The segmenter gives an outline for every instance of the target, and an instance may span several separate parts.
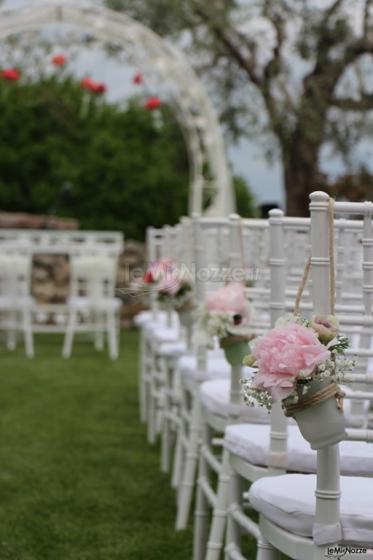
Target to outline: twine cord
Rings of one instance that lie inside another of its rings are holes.
[[[284,405],[284,412],[286,416],[292,416],[296,413],[317,405],[334,396],[336,399],[337,409],[341,411],[343,410],[343,399],[345,394],[338,386],[335,382],[334,382],[329,385],[323,389],[315,393],[310,397],[305,399],[300,402],[294,404]]]
[[[286,416],[292,416],[296,413],[321,403],[334,396],[336,400],[338,410],[343,410],[343,399],[345,395],[340,389],[337,384],[333,382],[323,389],[313,394],[311,397],[303,399],[299,402],[294,404],[284,405],[284,412]],[[334,199],[330,197],[328,209],[328,246],[329,268],[329,304],[330,314],[334,315],[335,309],[335,266],[334,243]],[[309,275],[311,267],[311,257],[308,257],[303,274],[296,296],[294,307],[294,315],[300,315],[300,303]],[[332,359],[335,363],[335,358],[333,355]]]
[[[244,236],[242,219],[240,216],[239,225],[239,242],[240,256],[242,275],[242,283],[245,287],[245,273],[246,267],[244,249]]]
[[[335,309],[335,267],[334,244],[334,198],[329,198],[328,215],[328,246],[329,268],[329,302],[330,314],[334,315]],[[311,267],[311,257],[309,257],[306,262],[300,284],[298,288],[294,305],[294,315],[299,315],[301,299],[306,285],[307,283]]]

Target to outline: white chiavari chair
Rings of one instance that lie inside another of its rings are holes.
[[[5,330],[7,339],[7,347],[11,350],[16,349],[17,333],[22,332],[24,337],[26,355],[33,358],[34,352],[34,348],[32,326],[32,314],[34,306],[34,301],[31,295],[31,271],[32,263],[30,254],[11,250],[5,250],[0,257],[0,312],[3,316],[1,320],[1,328]]]
[[[193,377],[187,370],[182,372],[183,399],[182,403],[182,423],[187,418],[187,428],[184,433],[185,453],[185,468],[181,479],[178,506],[177,529],[184,528],[188,519],[195,480],[198,457],[202,453],[205,459],[216,468],[220,468],[220,461],[214,458],[210,445],[218,442],[207,435],[204,439],[203,446],[199,449],[199,439],[203,431],[207,432],[206,419],[210,421],[217,432],[222,433],[225,425],[232,414],[236,418],[242,415],[249,420],[260,422],[266,421],[267,413],[247,411],[239,400],[241,367],[232,368],[223,358],[210,356],[204,367],[196,367]],[[219,283],[214,279],[213,274],[220,271],[220,285],[229,280],[242,281],[244,272],[243,253],[242,247],[246,242],[250,248],[250,282],[259,271],[263,272],[262,261],[266,246],[267,222],[259,220],[242,221],[238,216],[231,216],[230,220],[219,224],[209,221],[196,223],[195,228],[199,243],[199,248],[196,252],[197,273],[201,268],[209,280],[200,283],[200,301],[203,302],[206,294],[219,287]],[[203,527],[203,513],[197,527]],[[190,402],[189,410],[185,402]],[[200,475],[201,484],[205,482]]]
[[[260,529],[265,547],[263,554],[258,551],[258,559],[277,560],[282,552],[296,560],[319,560],[337,554],[337,548],[327,550],[329,546],[350,544],[363,548],[373,548],[373,508],[372,504],[373,484],[371,459],[372,452],[367,443],[373,443],[373,432],[369,429],[347,429],[348,441],[317,450],[317,474],[283,474],[273,480],[262,478],[252,485],[249,494],[250,503],[260,514]],[[341,325],[353,327],[358,331],[358,339],[353,352],[357,355],[357,371],[346,377],[346,381],[369,383],[373,381],[370,359],[373,355],[372,341],[373,305],[373,203],[342,203],[336,202],[333,209],[336,214],[348,214],[363,220],[363,230],[361,238],[362,254],[362,274],[358,283],[362,291],[361,304],[349,307],[343,303],[336,307],[336,313]],[[310,196],[312,255],[311,263],[313,308],[316,313],[325,314],[329,312],[329,289],[330,267],[328,240],[328,224],[329,198],[326,193],[316,192]],[[366,401],[373,398],[373,392],[361,391],[346,395],[354,400]],[[340,476],[340,466],[346,470],[345,450],[350,446],[350,466],[348,474],[353,476]],[[238,552],[231,558],[244,558]],[[319,411],[316,406],[312,412],[317,416]],[[359,265],[358,259],[354,265],[355,273]],[[366,552],[355,557],[366,558]],[[337,266],[337,282],[339,273]]]
[[[119,313],[121,305],[121,300],[115,297],[115,292],[117,265],[117,256],[102,254],[95,251],[90,255],[72,255],[70,262],[70,295],[67,302],[67,322],[62,354],[65,359],[71,356],[74,337],[76,333],[90,333],[94,335],[95,348],[98,350],[102,349],[103,341],[103,334],[107,335],[110,359],[117,359],[118,355],[119,321]]]
[[[177,409],[178,404],[175,386],[174,373],[176,361],[180,355],[190,352],[190,336],[188,336],[189,329],[181,328],[176,312],[170,308],[166,312],[166,323],[165,328],[161,328],[159,324],[153,322],[145,328],[148,344],[148,351],[150,366],[147,378],[148,382],[148,441],[153,444],[159,431],[161,435],[161,468],[163,472],[169,472],[171,462],[170,458],[173,439],[171,432],[174,431],[178,422]],[[161,258],[170,258],[173,266],[177,269],[187,265],[191,252],[189,231],[191,222],[186,218],[180,223],[173,227],[165,226]]]
[[[245,513],[243,506],[244,502],[242,491],[243,481],[251,482],[265,476],[272,476],[286,471],[309,472],[316,472],[316,455],[302,437],[296,425],[287,425],[287,421],[278,406],[271,415],[271,426],[229,425],[225,433],[224,445],[229,454],[229,460],[231,467],[229,501],[228,509],[221,508],[215,513],[216,519],[210,534],[206,557],[210,560],[219,557],[223,542],[223,527],[224,513],[228,514],[228,526],[226,546],[226,558],[243,558],[240,543],[240,533],[242,529],[258,541],[259,558],[266,554],[266,544],[262,541],[258,527]],[[308,219],[284,218],[281,211],[273,210],[270,214],[270,229],[271,311],[272,325],[287,310],[293,310],[294,286],[298,283],[303,273],[301,263],[305,262],[308,252],[308,239],[310,223]],[[342,446],[341,467],[345,474],[367,475],[373,467],[373,450],[359,444],[346,443]],[[299,246],[300,251],[297,266],[290,261],[295,258],[294,249],[295,244]],[[347,419],[351,421],[351,413]],[[304,307],[309,308],[309,302]]]

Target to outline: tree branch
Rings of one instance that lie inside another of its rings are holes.
[[[366,0],[365,3],[364,9],[363,28],[363,34],[365,38],[367,38],[369,30],[370,30],[370,13],[372,5],[372,0]]]
[[[373,94],[364,94],[359,99],[349,98],[338,98],[332,97],[330,100],[330,105],[337,108],[344,110],[353,111],[362,111],[373,110]]]
[[[222,28],[222,26],[212,19],[206,10],[198,2],[193,2],[192,7],[195,14],[203,21],[225,48],[230,55],[235,59],[238,64],[247,74],[251,82],[260,88],[261,81],[259,76],[256,71],[254,53],[251,53],[251,58],[247,58],[240,50],[240,46],[235,43],[233,38],[228,31]]]

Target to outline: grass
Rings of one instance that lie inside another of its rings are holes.
[[[37,356],[33,361],[23,357],[23,347],[13,354],[0,349],[0,443],[0,560],[127,560],[186,560],[191,558],[192,540],[191,530],[178,533],[174,531],[175,499],[167,477],[161,475],[159,469],[159,449],[147,446],[144,427],[138,422],[137,391],[137,333],[125,332],[122,336],[122,353],[118,362],[110,362],[105,353],[95,353],[87,343],[76,344],[71,360],[63,360],[60,356],[62,341],[58,336],[40,336],[35,339]]]

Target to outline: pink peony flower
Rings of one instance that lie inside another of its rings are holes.
[[[324,345],[322,345],[314,331],[296,323],[290,323],[283,327],[273,329],[258,340],[253,349],[252,353],[256,359],[258,371],[253,381],[253,387],[269,390],[274,402],[288,397],[293,391],[297,380],[308,376],[312,373],[315,367],[330,358],[330,353]]]
[[[178,275],[173,272],[169,272],[163,277],[159,283],[157,288],[159,292],[167,294],[171,296],[175,296],[178,292],[181,287],[181,281]]]
[[[242,285],[238,283],[231,283],[219,289],[207,296],[206,301],[206,308],[211,312],[222,312],[236,314],[244,314],[247,306],[247,301],[245,297],[244,289]]]

